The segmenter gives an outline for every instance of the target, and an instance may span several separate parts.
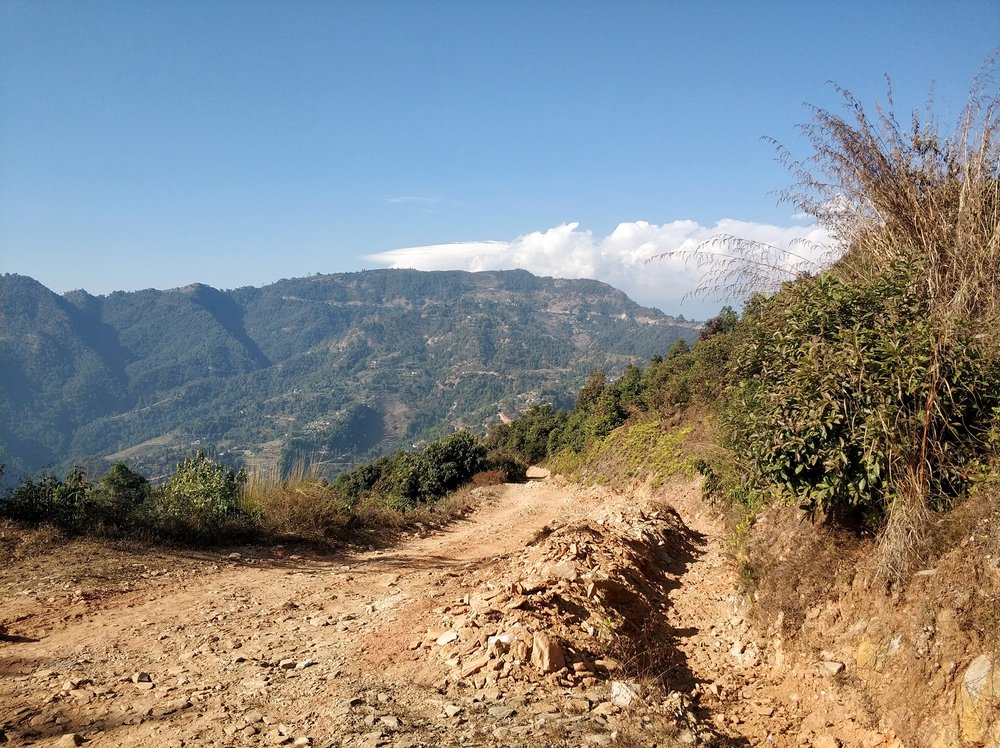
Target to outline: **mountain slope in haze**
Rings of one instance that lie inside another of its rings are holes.
[[[694,339],[698,326],[637,305],[621,292],[597,281],[539,278],[525,271],[470,273],[383,270],[283,280],[264,287],[222,291],[200,284],[164,291],[117,292],[101,297],[78,291],[59,296],[28,277],[0,276],[0,367],[3,371],[1,455],[12,474],[84,462],[98,468],[121,459],[154,476],[195,448],[222,454],[234,462],[287,465],[299,458],[320,462],[331,473],[372,455],[390,452],[462,426],[476,430],[535,401],[569,402],[590,370],[620,371],[626,364],[665,352],[677,338]]]

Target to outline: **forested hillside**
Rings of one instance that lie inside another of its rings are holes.
[[[150,290],[94,296],[80,290],[59,296],[32,279],[11,274],[0,277],[0,366],[3,372],[1,455],[10,476],[84,462],[99,470],[121,459],[151,476],[163,475],[182,455],[201,448],[232,463],[292,465],[297,459],[317,460],[328,473],[462,427],[479,430],[536,402],[568,403],[591,369],[621,372],[627,364],[666,351],[677,339],[694,339],[698,326],[639,306],[615,289],[596,281],[540,278],[523,271],[477,273],[386,270],[283,280],[269,286],[222,291],[199,284],[166,291]]]

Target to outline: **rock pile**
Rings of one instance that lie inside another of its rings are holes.
[[[569,526],[545,527],[525,549],[467,573],[460,583],[467,593],[436,610],[441,624],[409,644],[438,676],[438,691],[456,700],[494,704],[487,711],[501,726],[494,738],[511,737],[501,725],[525,706],[555,722],[574,720],[605,731],[617,728],[622,711],[643,712],[642,721],[672,722],[693,743],[712,736],[710,728],[699,726],[686,695],[672,689],[670,676],[675,654],[672,637],[664,624],[673,555],[687,552],[683,526],[672,509],[662,507],[651,511],[619,512]]]

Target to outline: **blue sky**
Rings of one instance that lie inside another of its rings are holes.
[[[870,103],[885,97],[884,73],[892,77],[898,110],[922,107],[933,82],[936,112],[949,124],[961,110],[973,76],[1000,40],[1000,2],[476,2],[187,2],[74,2],[5,0],[0,6],[0,270],[31,275],[59,293],[80,287],[95,293],[202,282],[222,288],[265,284],[281,278],[389,266],[479,268],[521,266],[548,275],[599,277],[671,313],[704,316],[714,305],[679,299],[695,280],[679,268],[643,264],[649,254],[703,240],[722,228],[777,243],[813,231],[773,194],[790,183],[762,136],[774,137],[802,156],[809,155],[795,128],[809,117],[803,102],[838,107],[831,79]]]

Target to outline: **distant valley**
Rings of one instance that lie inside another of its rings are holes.
[[[569,405],[589,371],[600,369],[612,373],[666,351],[676,339],[694,340],[700,325],[637,305],[621,292],[598,281],[541,278],[524,271],[470,273],[382,270],[282,280],[264,287],[224,291],[198,284],[171,290],[149,290],[94,296],[80,290],[58,296],[30,277],[0,276],[0,367],[3,373],[0,458],[11,476],[84,464],[96,471],[121,460],[153,477],[169,472],[181,456],[201,449],[230,463],[269,468],[310,461],[330,476],[369,457],[401,449],[461,427],[478,431],[539,401]]]

